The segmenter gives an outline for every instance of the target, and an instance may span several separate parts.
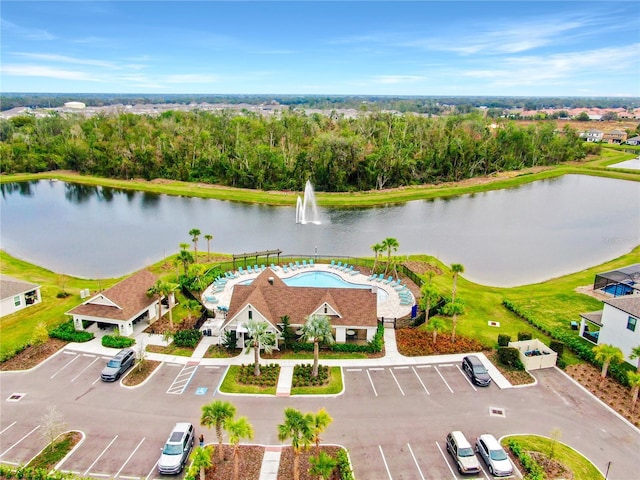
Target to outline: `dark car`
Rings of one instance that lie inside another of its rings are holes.
[[[462,368],[474,384],[481,386],[488,386],[491,382],[491,378],[485,366],[477,356],[473,355],[468,355],[463,358],[462,364]]]
[[[125,348],[119,352],[110,360],[102,371],[101,376],[102,381],[109,382],[118,380],[121,376],[124,373],[134,364],[135,358],[135,354],[133,350],[129,348]]]

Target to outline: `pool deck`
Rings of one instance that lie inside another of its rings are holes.
[[[349,272],[344,272],[324,263],[317,263],[312,266],[301,266],[295,270],[288,267],[288,272],[284,272],[281,266],[273,273],[283,280],[302,273],[315,271],[331,273],[338,276],[346,282],[363,285],[369,285],[373,289],[381,289],[388,293],[388,298],[385,302],[377,304],[377,318],[400,318],[410,314],[412,305],[401,305],[401,299],[398,292],[391,286],[378,281],[372,281],[368,279],[369,275],[360,273],[353,275]],[[222,290],[214,293],[215,287],[211,285],[205,289],[202,295],[202,300],[205,307],[218,313],[217,307],[229,307],[233,289],[236,284],[250,280],[255,279],[261,271],[257,273],[245,273],[240,275],[236,272],[237,278],[229,279]],[[213,297],[217,299],[216,303],[206,300]]]

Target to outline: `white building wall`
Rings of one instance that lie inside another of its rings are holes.
[[[41,296],[40,287],[36,291],[37,295],[37,299],[33,304],[29,305],[26,304],[25,294],[23,293],[4,299],[0,303],[0,317],[14,313],[27,307],[32,306],[41,302]]]
[[[637,319],[635,331],[627,330],[627,325],[630,315],[608,304],[604,304],[602,320],[603,327],[600,330],[598,344],[608,344],[613,345],[621,349],[627,362],[633,365],[637,365],[637,360],[632,360],[629,358],[632,349],[640,344],[640,319]]]

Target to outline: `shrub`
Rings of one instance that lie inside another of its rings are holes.
[[[518,349],[511,347],[500,347],[497,351],[499,361],[503,364],[520,370],[524,370],[524,367],[519,357],[519,353]]]
[[[177,347],[195,348],[200,340],[202,336],[201,331],[196,329],[188,329],[186,330],[181,330],[175,333],[173,337],[173,344]]]
[[[312,365],[308,365],[295,365],[292,380],[292,386],[295,387],[316,386],[328,384],[330,377],[330,367],[321,365],[318,366],[318,377],[312,377]]]
[[[238,370],[238,373],[236,379],[237,382],[245,385],[253,385],[265,387],[273,387],[277,385],[280,368],[281,367],[277,364],[260,365],[260,371],[261,375],[257,377],[254,374],[254,363],[246,365],[242,364]]]
[[[66,298],[70,296],[71,294],[65,291],[61,291],[56,294],[57,299],[58,298]]]
[[[355,480],[347,452],[347,451],[341,448],[336,453],[337,466],[342,480]]]
[[[237,348],[237,338],[235,332],[228,330],[226,331],[225,332],[224,337],[222,341],[222,345],[228,350],[233,350]]]
[[[528,332],[518,332],[518,341],[524,341],[531,340],[532,338],[532,333]]]
[[[128,347],[132,346],[135,342],[133,338],[117,335],[106,335],[102,337],[102,346],[112,348],[119,348],[119,349]]]
[[[94,338],[94,334],[86,331],[76,331],[72,320],[64,323],[52,330],[49,334],[50,337],[60,339],[64,341],[80,343],[86,342],[91,340]]]
[[[552,339],[550,343],[550,349],[554,351],[558,354],[558,359],[562,356],[564,349],[564,343],[560,341]]]
[[[498,337],[498,345],[501,347],[507,347],[510,341],[511,341],[511,337],[509,335],[503,334],[499,334]]]
[[[510,439],[507,443],[512,452],[520,461],[527,474],[526,477],[527,480],[543,480],[547,478],[543,469],[529,454],[524,451],[519,443],[515,439]]]

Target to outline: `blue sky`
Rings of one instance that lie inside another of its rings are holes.
[[[0,88],[3,92],[118,93],[290,94],[590,96],[640,96],[640,2],[564,1],[433,2],[427,1],[399,2],[308,2],[224,2],[208,1],[186,2],[154,1],[44,2],[3,0],[1,9]]]

